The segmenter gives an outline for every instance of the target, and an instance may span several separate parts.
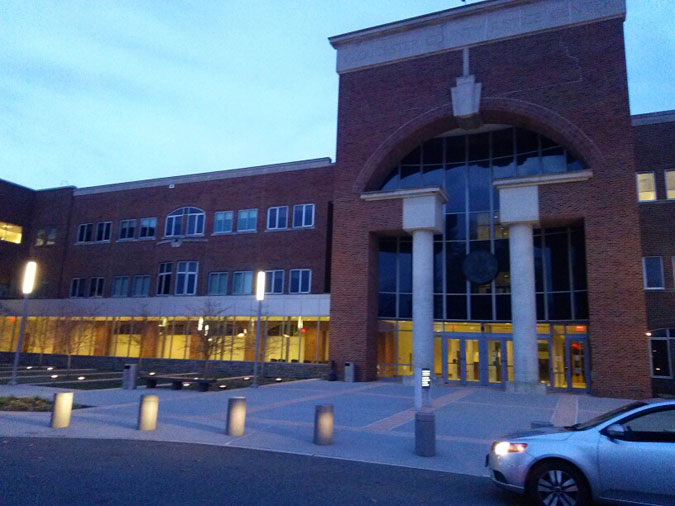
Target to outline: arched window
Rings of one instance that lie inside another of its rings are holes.
[[[167,216],[165,227],[165,237],[204,235],[204,228],[205,214],[203,210],[195,207],[184,207],[174,211]]]

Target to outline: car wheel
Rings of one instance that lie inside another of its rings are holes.
[[[527,493],[533,504],[551,506],[582,506],[590,504],[590,491],[584,476],[576,467],[561,461],[548,461],[536,466],[532,471],[528,480]]]

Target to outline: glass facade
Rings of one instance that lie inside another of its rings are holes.
[[[441,327],[437,332],[437,374],[447,369],[448,380],[501,382],[513,375],[510,337],[511,303],[508,229],[499,224],[499,196],[493,185],[494,179],[582,170],[583,166],[569,151],[543,136],[522,128],[496,127],[483,133],[442,136],[427,141],[407,155],[391,172],[382,187],[382,191],[441,185],[450,197],[444,208],[444,232],[434,236],[434,318]],[[541,373],[541,381],[556,386],[549,374],[558,362],[549,360],[549,353],[557,351],[562,361],[562,375],[557,386],[567,388],[566,364],[573,360],[585,362],[583,348],[570,347],[565,332],[554,331],[566,323],[580,323],[584,330],[588,315],[584,229],[578,226],[534,230],[534,241],[537,320],[562,325],[550,325],[540,343],[540,355],[546,355],[546,366]],[[408,354],[412,349],[412,239],[408,237],[382,237],[379,243],[379,315],[381,322],[378,345],[380,376],[411,374]],[[492,280],[481,283],[471,282],[465,273],[467,256],[480,251],[497,265]],[[461,329],[467,336],[449,338],[442,322]],[[498,331],[509,337],[491,336],[498,321],[509,327]],[[443,366],[442,354],[451,357]],[[490,363],[481,365],[481,357]]]
[[[253,360],[255,352],[256,318],[247,316],[204,316],[200,331],[199,317],[27,317],[22,352],[44,354],[57,354],[184,359],[204,359],[204,342],[209,342],[210,360]],[[324,363],[328,361],[328,353],[330,322],[327,317],[271,316],[261,319],[262,353],[266,361],[313,363]],[[15,351],[21,317],[0,317],[0,352]]]

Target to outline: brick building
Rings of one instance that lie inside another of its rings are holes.
[[[14,350],[20,313],[16,290],[23,260],[33,257],[40,265],[40,286],[29,306],[25,352],[199,359],[206,328],[220,340],[213,359],[253,360],[256,305],[252,292],[255,271],[268,271],[261,360],[291,362],[333,362],[340,377],[346,362],[354,364],[357,381],[388,377],[418,378],[424,368],[444,383],[499,385],[519,391],[578,390],[611,396],[641,397],[674,390],[675,358],[675,111],[630,116],[623,36],[624,0],[489,0],[475,4],[333,37],[340,79],[336,162],[325,159],[78,189],[29,190],[9,183],[0,183],[0,216],[10,240],[0,241],[0,286],[6,315],[0,323],[0,351]]]

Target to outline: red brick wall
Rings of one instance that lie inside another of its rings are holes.
[[[542,214],[545,221],[584,221],[586,226],[591,325],[592,388],[599,395],[643,397],[650,393],[647,349],[644,334],[646,326],[640,266],[638,218],[634,195],[632,134],[628,105],[622,21],[612,20],[477,46],[471,49],[471,71],[483,85],[482,114],[484,122],[513,124],[537,130],[570,147],[594,169],[592,182],[541,188]],[[376,352],[376,284],[377,258],[373,253],[372,235],[394,225],[400,227],[400,208],[393,203],[359,202],[360,191],[376,189],[396,161],[420,142],[457,126],[451,115],[450,90],[462,70],[461,51],[452,51],[340,75],[340,82],[335,197],[335,227],[331,306],[331,358],[338,362],[355,361],[363,370],[362,378],[374,378],[373,357]]]
[[[70,278],[105,277],[105,296],[110,296],[113,276],[151,275],[150,295],[154,295],[159,262],[174,262],[172,285],[175,281],[176,261],[199,261],[198,296],[207,294],[208,272],[229,271],[230,293],[232,274],[235,270],[281,269],[286,270],[284,292],[288,292],[289,269],[308,268],[312,270],[312,293],[326,292],[327,221],[332,193],[333,168],[327,167],[237,178],[179,184],[172,189],[166,186],[81,195],[76,196],[74,200],[60,296],[68,297]],[[206,212],[205,233],[202,242],[183,241],[180,247],[173,247],[169,241],[162,244],[166,215],[183,206],[198,207]],[[233,210],[236,230],[236,210],[258,208],[257,233],[237,233],[211,236],[215,211]],[[120,220],[136,218],[138,236],[139,218],[157,217],[156,240],[118,241]],[[79,223],[95,223],[102,221],[113,221],[111,243],[75,244]],[[303,203],[315,203],[315,227],[310,229],[292,229],[292,205]],[[289,228],[282,231],[266,231],[267,207],[289,205]]]
[[[9,285],[10,295],[17,296],[23,272],[23,266],[29,249],[31,212],[35,196],[35,192],[27,188],[0,180],[0,221],[23,227],[21,245],[0,240],[0,285]]]
[[[665,290],[653,291],[646,291],[648,326],[650,330],[665,328],[675,328],[675,272],[673,272],[673,257],[675,257],[675,200],[666,200],[665,170],[675,170],[675,121],[634,127],[636,172],[654,172],[657,192],[657,202],[640,202],[639,207],[642,249],[642,256],[659,256],[663,259]]]

